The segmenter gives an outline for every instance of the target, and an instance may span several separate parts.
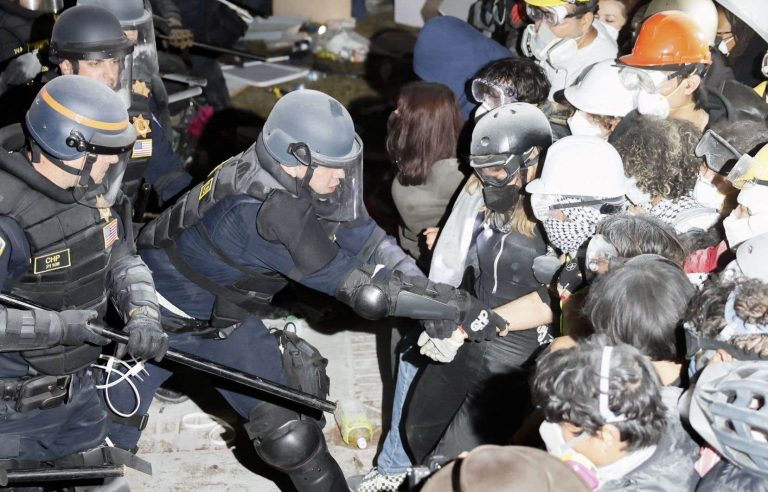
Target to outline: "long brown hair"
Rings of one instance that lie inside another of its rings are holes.
[[[390,117],[386,146],[390,159],[397,165],[399,172],[397,178],[404,187],[424,184],[432,166],[436,161],[456,156],[456,150],[459,134],[463,125],[463,118],[453,92],[446,85],[430,82],[414,82],[403,86],[397,99],[397,109]]]

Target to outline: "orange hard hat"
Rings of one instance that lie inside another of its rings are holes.
[[[707,36],[695,21],[685,13],[678,11],[666,11],[655,14],[647,19],[642,25],[631,54],[620,57],[618,61],[623,64],[636,67],[668,67],[672,68],[690,64],[712,64]]]

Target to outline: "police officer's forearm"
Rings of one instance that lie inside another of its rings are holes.
[[[118,309],[126,320],[137,314],[143,314],[159,320],[159,305],[153,279],[150,270],[138,255],[128,255],[119,259],[113,266],[109,273],[108,284],[113,298]]]
[[[47,348],[59,344],[63,337],[63,327],[57,313],[46,311],[30,311],[4,308],[0,306],[0,352],[26,350]]]
[[[508,327],[509,331],[518,331],[535,328],[539,326],[551,323],[553,319],[553,313],[550,305],[544,302],[538,292],[534,291],[510,302],[494,309],[495,312],[501,316],[509,323]]]

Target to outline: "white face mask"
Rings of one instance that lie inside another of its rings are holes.
[[[556,69],[562,68],[575,57],[578,50],[577,39],[569,38],[560,38],[552,32],[547,23],[542,23],[537,32],[534,24],[529,24],[524,31],[521,47],[523,52],[526,56],[533,57],[540,61],[546,62]]]
[[[720,192],[715,185],[705,180],[703,177],[699,176],[695,185],[693,192],[693,198],[699,203],[704,206],[720,210],[725,199],[725,195]]]
[[[768,232],[768,211],[764,209],[768,200],[768,190],[763,186],[750,186],[743,189],[739,192],[738,203],[750,210],[751,215],[737,218],[735,210],[727,217],[723,221],[723,225],[728,243],[731,248],[735,248],[745,241],[761,234]]]
[[[591,460],[581,453],[573,449],[574,445],[588,437],[584,432],[568,441],[563,438],[562,430],[559,424],[544,421],[540,426],[539,431],[540,435],[546,446],[548,453],[564,462],[567,465],[575,472],[594,490],[599,487],[598,469]]]
[[[605,138],[604,135],[605,132],[602,127],[591,122],[582,111],[577,110],[572,116],[568,118],[567,122],[572,135],[579,135],[592,136],[601,138]]]
[[[637,109],[639,113],[643,115],[654,116],[665,120],[669,115],[671,107],[667,98],[659,93],[649,93],[643,90],[639,90],[637,97]]]
[[[718,43],[717,47],[718,51],[722,53],[725,57],[729,56],[730,52],[726,42],[722,40]]]

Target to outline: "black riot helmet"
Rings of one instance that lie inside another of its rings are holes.
[[[313,206],[318,217],[337,222],[351,221],[360,216],[363,208],[362,195],[362,173],[363,143],[355,131],[352,119],[345,107],[335,99],[319,91],[303,89],[291,92],[279,100],[266,120],[261,137],[266,151],[275,165],[264,163],[269,172],[291,191],[297,194],[309,192],[312,196]],[[325,193],[317,192],[310,184],[319,167],[335,170],[334,186]],[[306,166],[307,171],[302,180],[295,180],[286,174],[279,165],[290,167]]]
[[[552,132],[547,118],[542,111],[533,105],[526,103],[512,103],[497,108],[488,113],[477,122],[473,131],[470,152],[470,163],[484,184],[498,187],[507,185],[514,177],[518,170],[529,166],[536,158],[531,156],[535,148],[542,152],[552,144]],[[497,172],[486,172],[492,170]]]
[[[107,10],[101,7],[89,5],[78,5],[63,12],[55,22],[51,36],[49,58],[52,63],[59,65],[66,61],[72,63],[72,73],[82,75],[99,80],[119,94],[128,108],[130,104],[131,73],[134,44],[125,34],[117,18]]]
[[[470,164],[484,185],[483,191],[485,204],[493,212],[508,213],[518,201],[521,186],[509,185],[521,169],[525,169],[536,163],[541,152],[552,144],[552,134],[548,119],[543,112],[533,105],[526,103],[511,103],[499,107],[486,114],[478,120],[473,131],[470,152]],[[522,187],[525,183],[526,173],[521,173]],[[505,219],[496,218],[501,221]]]
[[[77,5],[92,5],[105,8],[117,18],[126,36],[135,42],[133,57],[133,79],[147,82],[152,80],[153,76],[159,75],[159,68],[156,47],[152,12],[146,9],[143,0],[77,0]]]
[[[71,75],[56,77],[44,86],[35,98],[25,117],[26,131],[32,156],[32,162],[39,163],[42,155],[59,169],[72,176],[71,186],[61,186],[71,190],[76,202],[95,208],[111,207],[118,195],[127,160],[127,155],[137,136],[128,119],[128,114],[118,96],[103,84],[82,76]]]

